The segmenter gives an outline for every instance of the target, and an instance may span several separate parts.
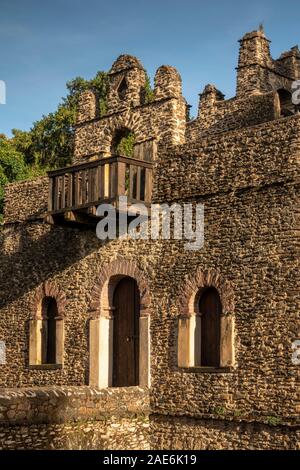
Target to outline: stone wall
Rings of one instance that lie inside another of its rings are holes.
[[[184,103],[179,96],[179,80],[174,69],[166,68],[157,74],[156,101],[116,111],[114,115],[89,120],[94,109],[92,101],[82,113],[77,131],[77,157],[88,158],[104,141],[107,149],[114,130],[125,124],[132,129],[125,118],[137,123],[144,138],[154,137],[152,130],[165,125],[170,138],[160,141],[158,157],[155,165],[153,202],[203,203],[205,207],[205,245],[200,250],[187,251],[183,241],[114,240],[104,243],[99,241],[93,231],[49,225],[41,221],[47,202],[47,184],[45,179],[7,186],[5,224],[1,233],[1,270],[0,339],[7,344],[7,363],[0,366],[0,385],[4,387],[87,385],[90,376],[89,331],[99,293],[96,286],[112,266],[128,264],[146,280],[149,297],[151,377],[150,401],[153,418],[151,447],[217,448],[221,446],[231,448],[295,448],[299,422],[298,366],[292,363],[292,342],[299,338],[299,241],[300,225],[299,214],[300,115],[276,119],[276,96],[273,92],[245,101],[222,102],[220,92],[214,94],[219,99],[200,111],[200,121],[189,124],[186,129],[187,141],[182,138],[183,122],[174,111],[177,105],[182,116]],[[230,367],[211,370],[199,367],[186,368],[178,367],[178,323],[188,290],[195,279],[203,279],[202,288],[215,283],[222,286],[222,298],[230,290],[230,312],[234,325],[233,347],[234,359]],[[59,293],[64,298],[64,359],[62,367],[30,367],[28,361],[28,324],[35,312],[37,296],[46,291]],[[55,444],[73,446],[82,429],[78,423],[67,423],[34,423],[28,445],[32,445],[40,426],[63,426],[58,430],[63,436],[71,430],[73,443]],[[112,71],[112,77],[135,70],[142,85],[142,69],[134,62],[125,70],[123,58]],[[127,440],[131,422],[112,418],[109,434],[119,423]],[[21,426],[14,426],[13,447],[17,438],[23,447]],[[105,429],[100,422],[97,446],[107,446],[101,437]],[[48,430],[44,427],[46,439],[38,445],[51,446]],[[168,110],[169,121],[164,123],[161,109]],[[125,446],[137,445],[132,436]],[[115,94],[111,99],[112,107],[117,106]],[[119,391],[126,397],[126,388]],[[92,446],[90,439],[83,445]],[[117,445],[112,433],[112,445]],[[107,127],[110,118],[113,124]]]
[[[148,391],[137,388],[128,388],[124,390],[99,390],[86,387],[47,387],[26,389],[0,390],[0,450],[33,449],[87,449],[91,450],[100,449],[138,449],[145,450],[149,448],[149,406]]]
[[[292,364],[292,342],[298,338],[300,298],[295,288],[299,281],[298,258],[299,223],[298,178],[299,152],[299,115],[252,128],[211,137],[191,145],[166,151],[158,162],[154,194],[154,201],[191,201],[205,203],[205,246],[197,252],[185,251],[182,242],[117,240],[102,245],[93,233],[43,224],[28,220],[17,225],[8,224],[2,233],[7,250],[1,257],[1,338],[7,343],[7,364],[1,366],[1,386],[18,386],[58,384],[65,385],[83,385],[87,383],[89,372],[89,349],[88,338],[90,310],[94,289],[104,267],[117,258],[136,265],[148,281],[151,300],[151,411],[156,415],[182,416],[208,421],[218,418],[221,413],[229,423],[235,415],[242,415],[244,422],[256,422],[265,425],[271,420],[278,424],[269,432],[278,434],[276,447],[293,447],[295,441],[290,431],[283,432],[280,426],[293,427],[298,423],[299,401],[296,385],[298,367]],[[177,328],[182,303],[180,298],[186,284],[199,270],[218,274],[231,288],[234,294],[235,347],[235,366],[227,370],[212,373],[199,369],[184,370],[177,367]],[[36,294],[45,281],[66,295],[65,316],[65,354],[64,367],[57,370],[28,368],[28,322],[36,305]],[[235,446],[236,429],[231,426],[228,431],[228,445]],[[220,431],[211,433],[210,447],[218,446]],[[154,436],[154,446],[164,446],[168,441],[168,433],[164,439]],[[189,433],[185,424],[180,432],[183,439]],[[15,185],[14,192],[23,192],[23,185]],[[196,441],[193,445],[206,446],[206,441]],[[18,236],[20,241],[19,249],[14,248]],[[14,272],[14,284],[9,275]]]
[[[181,199],[187,199],[224,192],[228,192],[298,179],[299,175],[300,137],[300,114],[287,118],[283,118],[260,125],[216,135],[201,136],[195,141],[185,145],[167,149],[165,152],[161,151],[157,169],[153,197],[155,201],[173,201]]]
[[[300,121],[298,116],[237,132],[233,132],[199,141],[162,156],[158,168],[154,194],[157,201],[196,202],[203,203],[205,208],[205,245],[200,251],[187,252],[179,242],[167,243],[155,282],[168,290],[158,297],[152,348],[161,353],[154,357],[152,373],[152,411],[160,415],[187,416],[200,419],[223,416],[229,421],[236,415],[242,415],[245,421],[266,422],[271,419],[292,426],[299,422],[299,399],[296,384],[300,368],[292,363],[292,344],[299,335],[299,317],[300,299],[294,288],[299,283],[298,262],[300,220],[299,215],[299,153]],[[182,299],[186,292],[186,286],[194,280],[199,271],[206,274],[205,279],[219,277],[234,292],[235,348],[235,365],[230,370],[211,373],[199,368],[185,370],[177,367],[177,339],[178,317],[181,313]],[[178,432],[186,436],[186,426]],[[285,435],[288,441],[289,431]]]
[[[6,341],[6,365],[1,365],[0,386],[18,386],[55,384],[60,385],[83,385],[88,383],[89,371],[89,323],[93,315],[91,307],[94,297],[94,288],[101,276],[102,270],[118,257],[137,266],[148,280],[150,292],[152,296],[152,282],[162,246],[151,247],[151,241],[116,240],[108,243],[101,243],[97,238],[95,232],[49,225],[32,221],[10,227],[5,227],[1,233],[2,245],[5,249],[1,250],[1,269],[0,273],[1,293],[1,306],[0,339]],[[65,336],[63,368],[39,368],[29,367],[29,321],[33,318],[37,304],[36,299],[45,283],[53,291],[64,293],[66,300],[64,308],[64,324]],[[11,274],[13,272],[13,286]]]
[[[171,99],[151,103],[142,107],[110,116],[86,123],[77,127],[75,137],[75,150],[74,163],[81,163],[84,161],[104,155],[111,155],[111,150],[112,140],[116,130],[125,128],[131,130],[135,135],[136,142],[140,144],[148,140],[157,139],[155,140],[171,143],[182,143],[184,139],[186,110],[185,109],[185,103],[176,99],[170,98]]]
[[[6,185],[5,190],[5,224],[22,222],[29,220],[40,219],[44,217],[47,211],[49,182],[48,177],[41,177],[35,179]]]

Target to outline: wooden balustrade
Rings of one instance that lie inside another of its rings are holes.
[[[103,158],[78,165],[48,172],[50,181],[48,211],[48,215],[62,214],[66,212],[72,212],[93,207],[97,207],[101,202],[110,203],[116,202],[119,196],[127,196],[129,203],[134,203],[141,202],[148,206],[151,202],[152,184],[152,163],[122,156],[113,156],[111,157]]]

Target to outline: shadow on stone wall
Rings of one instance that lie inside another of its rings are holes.
[[[3,308],[23,295],[33,290],[41,284],[76,263],[103,246],[103,242],[96,238],[96,234],[91,231],[84,231],[77,229],[56,227],[38,223],[31,224],[20,224],[19,228],[13,232],[8,228],[5,227],[1,235],[0,241],[1,263],[0,278],[2,294],[0,301],[0,307]]]

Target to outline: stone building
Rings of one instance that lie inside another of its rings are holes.
[[[270,56],[269,41],[261,30],[244,35],[240,42],[236,97],[227,100],[214,85],[207,85],[200,95],[198,117],[188,120],[188,106],[182,95],[180,74],[171,66],[162,66],[156,71],[153,101],[145,100],[145,70],[136,58],[125,55],[119,57],[109,71],[109,90],[106,115],[99,115],[97,95],[91,89],[81,95],[75,134],[75,150],[71,167],[50,172],[48,176],[6,186],[5,220],[1,235],[1,271],[0,336],[2,351],[0,382],[0,448],[174,449],[296,449],[299,445],[299,366],[293,358],[293,344],[299,337],[299,259],[300,235],[299,213],[300,115],[292,101],[292,83],[300,78],[300,52],[296,46],[275,60]],[[102,241],[96,237],[97,207],[101,202],[113,204],[121,218],[120,195],[126,195],[131,203],[184,204],[205,204],[205,244],[200,250],[185,250],[185,240],[115,238]],[[133,159],[115,154],[118,141],[131,131],[135,136]]]

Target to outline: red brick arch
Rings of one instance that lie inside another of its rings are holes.
[[[45,281],[37,290],[35,294],[34,299],[32,311],[32,319],[40,319],[42,315],[42,302],[45,297],[49,297],[54,298],[57,304],[58,318],[64,318],[65,314],[65,306],[67,302],[65,293],[60,290],[55,283],[49,281]]]
[[[118,259],[103,267],[103,268],[92,291],[92,300],[90,306],[90,312],[93,318],[96,318],[102,316],[110,317],[113,306],[113,296],[114,290],[117,284],[123,277],[127,276],[136,280],[140,294],[140,304],[141,316],[147,316],[150,312],[149,308],[150,304],[149,290],[147,282],[144,275],[134,262]]]
[[[233,313],[234,309],[234,292],[230,283],[216,270],[211,270],[203,271],[199,268],[196,272],[187,276],[180,290],[178,301],[181,315],[188,317],[199,314],[199,298],[206,287],[215,287],[218,291],[222,304],[222,315],[229,315]]]

